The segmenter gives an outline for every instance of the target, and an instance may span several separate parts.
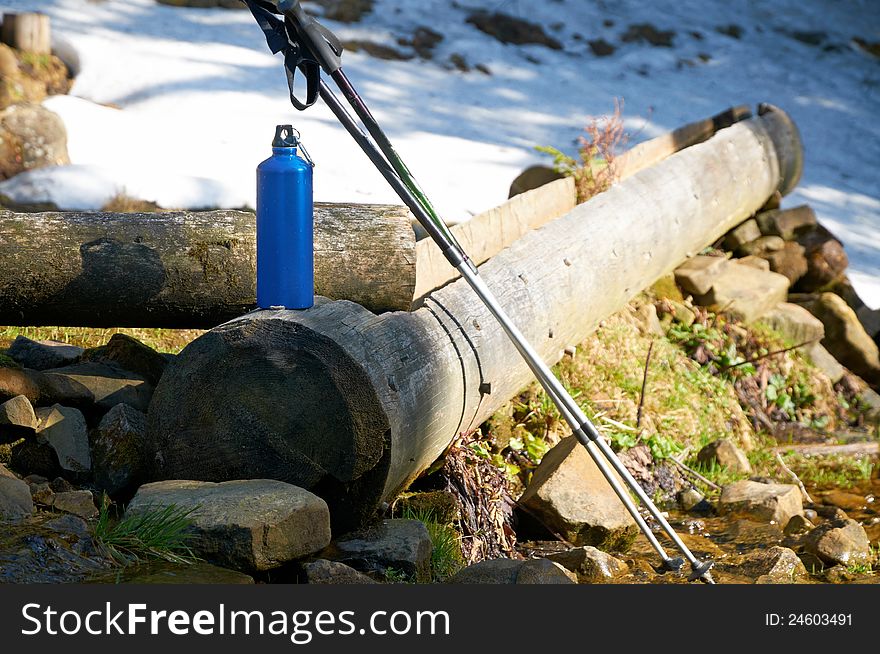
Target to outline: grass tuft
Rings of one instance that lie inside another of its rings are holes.
[[[432,579],[436,582],[444,582],[465,566],[461,548],[461,537],[451,525],[438,522],[434,511],[415,510],[405,507],[401,517],[407,519],[417,520],[425,524],[432,541],[432,553],[431,557]]]

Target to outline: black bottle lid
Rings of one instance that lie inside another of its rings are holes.
[[[277,125],[276,128],[275,136],[272,143],[272,148],[291,147],[296,147],[299,143],[298,139],[299,135],[298,131],[293,128],[292,125],[287,124],[285,125]]]

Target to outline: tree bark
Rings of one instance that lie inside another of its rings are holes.
[[[236,211],[118,214],[108,213],[0,213],[0,324],[109,327],[126,326],[183,328],[210,328],[255,308],[255,214]],[[352,299],[377,312],[410,308],[415,284],[415,239],[408,210],[397,205],[315,204],[315,292],[329,297]]]
[[[422,308],[410,313],[394,312],[377,316],[350,301],[322,302],[309,311],[262,311],[231,321],[196,340],[170,365],[159,384],[149,412],[148,439],[157,459],[153,477],[214,480],[265,477],[281,479],[315,491],[329,502],[336,530],[362,523],[382,500],[389,500],[435,460],[458,434],[475,428],[532,379],[530,371],[492,317],[462,279],[428,295]],[[755,212],[780,185],[789,162],[777,158],[777,140],[794,138],[779,112],[740,123],[631,177],[543,227],[529,233],[480,267],[480,274],[541,356],[550,364],[559,360],[565,347],[581,342],[602,318],[621,308],[631,297]]]
[[[40,13],[4,13],[3,18],[2,29],[0,29],[0,40],[11,47],[23,51],[38,54],[51,54],[50,17]]]

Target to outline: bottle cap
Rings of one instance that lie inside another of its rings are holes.
[[[277,125],[276,128],[275,136],[272,143],[272,148],[291,147],[297,147],[299,144],[299,132],[292,127],[293,126],[288,124],[286,125]]]

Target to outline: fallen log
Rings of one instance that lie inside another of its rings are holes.
[[[24,213],[0,212],[0,325],[131,326],[143,327],[210,328],[255,308],[255,218],[253,213],[236,211],[160,213]],[[400,205],[315,204],[315,281],[317,293],[330,297],[351,299],[377,312],[411,307],[415,282],[415,239],[408,210]]]
[[[475,428],[532,379],[530,372],[502,331],[462,279],[428,295],[422,308],[410,313],[394,312],[377,316],[350,301],[321,302],[309,311],[259,311],[217,327],[193,342],[167,369],[155,392],[148,419],[148,445],[155,454],[154,479],[182,478],[215,481],[240,478],[277,478],[315,491],[330,504],[336,530],[363,522],[381,501],[391,498],[439,456],[457,434]],[[780,173],[791,168],[780,153],[800,152],[797,132],[782,112],[772,112],[725,129],[705,143],[687,149],[627,179],[560,218],[528,234],[480,267],[483,278],[542,357],[553,364],[567,346],[581,342],[602,318],[621,308],[631,297],[752,214],[782,185],[792,182]]]

